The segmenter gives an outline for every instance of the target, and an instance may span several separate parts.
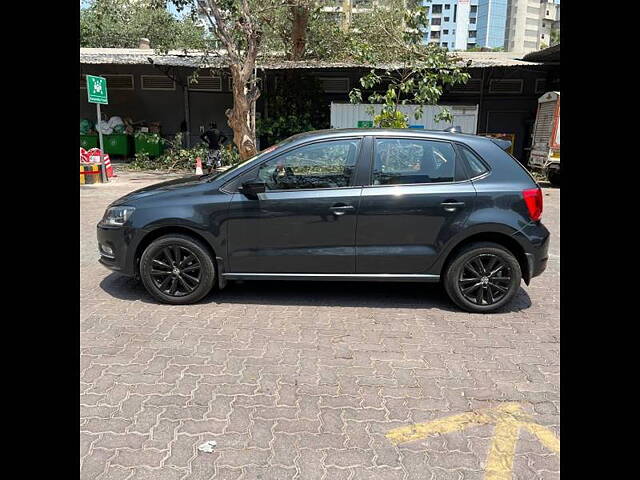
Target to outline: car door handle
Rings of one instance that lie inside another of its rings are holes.
[[[333,206],[328,209],[331,210],[334,215],[339,216],[344,215],[346,211],[354,210],[355,207],[351,205],[338,204]]]
[[[451,201],[446,201],[441,203],[441,206],[443,206],[445,210],[445,211],[452,212],[459,208],[461,208],[465,206],[465,202]]]

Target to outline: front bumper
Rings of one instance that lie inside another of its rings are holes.
[[[135,249],[137,236],[136,231],[126,226],[121,227],[107,226],[100,223],[97,226],[97,238],[100,257],[99,262],[106,267],[121,274],[129,276],[134,276],[137,274],[135,266]],[[108,249],[112,250],[110,254],[105,253]]]

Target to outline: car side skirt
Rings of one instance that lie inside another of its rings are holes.
[[[223,277],[227,280],[297,280],[320,281],[390,281],[413,282],[438,282],[440,279],[440,275],[432,274],[311,274],[289,273],[223,273]]]

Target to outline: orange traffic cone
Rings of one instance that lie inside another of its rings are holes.
[[[202,162],[200,157],[196,157],[196,175],[203,175]]]

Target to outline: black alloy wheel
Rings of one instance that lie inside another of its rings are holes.
[[[502,245],[492,242],[483,241],[470,244],[455,254],[445,269],[443,280],[443,284],[447,293],[453,302],[464,310],[475,313],[486,313],[498,310],[512,300],[518,290],[522,276],[522,271],[519,263],[514,254]]]
[[[144,251],[140,260],[140,276],[143,283],[148,292],[161,302],[172,304],[186,304],[193,303],[201,299],[210,292],[214,284],[215,276],[215,269],[210,249],[198,240],[189,236],[181,234],[170,234],[154,240]]]
[[[152,259],[152,268],[150,272],[154,283],[159,290],[168,295],[178,297],[184,296],[194,292],[200,284],[201,265],[195,254],[187,248],[183,246],[174,244],[166,246],[155,255]]]
[[[509,291],[512,279],[510,269],[506,262],[496,255],[490,254],[479,254],[466,262],[463,267],[458,279],[458,283],[460,291],[467,300],[477,305],[492,305],[500,301]]]

